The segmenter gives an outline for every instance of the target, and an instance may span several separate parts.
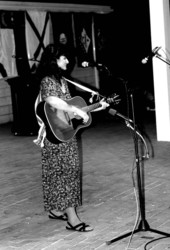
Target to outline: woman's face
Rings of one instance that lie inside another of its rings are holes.
[[[64,70],[67,70],[67,65],[69,62],[66,56],[62,55],[57,59],[57,63],[58,67],[59,67]]]

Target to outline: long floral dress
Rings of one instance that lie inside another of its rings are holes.
[[[70,141],[66,142],[62,142],[58,144],[54,144],[49,141],[46,137],[44,141],[44,146],[42,149],[42,183],[43,187],[44,207],[45,211],[49,211],[55,209],[58,211],[62,211],[69,207],[76,207],[81,205],[81,191],[80,184],[81,186],[80,175],[80,171],[79,156],[78,145],[76,137],[73,137]],[[62,90],[60,85],[58,81],[53,78],[47,77],[42,80],[41,85],[41,94],[42,100],[49,96],[56,96],[64,100],[70,99],[71,97],[67,84],[67,83],[63,78],[64,90]]]

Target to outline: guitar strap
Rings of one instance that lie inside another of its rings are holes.
[[[94,95],[100,96],[99,95],[99,93],[90,89],[90,88],[84,86],[80,84],[70,80],[64,77],[63,77],[66,81],[71,83],[76,86],[84,90],[85,91],[90,92],[92,96],[89,101],[92,103]]]
[[[46,132],[44,123],[41,119],[37,114],[37,108],[38,104],[42,101],[41,94],[42,93],[39,93],[35,102],[35,107],[34,105],[35,111],[35,112],[37,120],[38,123],[40,128],[39,129],[37,139],[33,140],[34,143],[38,146],[43,147],[44,145],[44,139],[46,135]]]

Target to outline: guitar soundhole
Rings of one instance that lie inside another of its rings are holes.
[[[73,118],[72,121],[72,125],[75,131],[80,125],[82,125],[83,121],[83,119],[77,119]]]

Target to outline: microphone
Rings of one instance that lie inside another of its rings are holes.
[[[142,62],[141,60],[142,64],[146,64],[148,61],[150,59],[159,53],[157,52],[162,48],[160,47],[155,47],[148,56],[143,59],[142,58]]]
[[[117,111],[114,109],[110,108],[108,112],[110,112],[108,113],[114,116],[116,115],[120,117],[129,122],[133,123],[133,121],[127,117],[121,114]]]
[[[81,63],[82,67],[86,68],[87,67],[101,67],[104,66],[100,63],[98,63],[94,61],[92,62],[84,61]]]

